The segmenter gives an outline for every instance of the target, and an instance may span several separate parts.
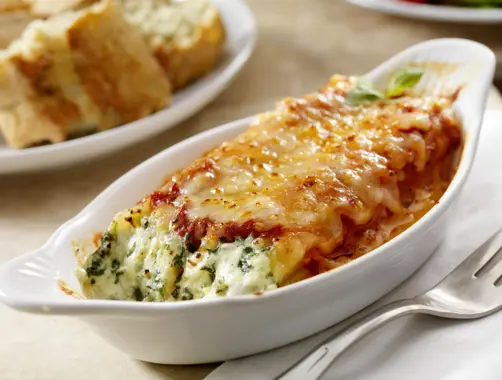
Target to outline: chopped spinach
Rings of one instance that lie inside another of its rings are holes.
[[[86,268],[86,273],[87,271],[88,276],[100,276],[104,274],[107,268],[106,263],[103,257],[97,253],[96,252],[92,254],[91,259],[91,265]]]
[[[87,276],[100,276],[104,274],[107,268],[106,262],[105,258],[109,256],[112,248],[112,244],[115,240],[115,236],[108,232],[105,232],[101,238],[100,245],[96,251],[91,254],[90,259],[91,264],[86,268]]]
[[[229,287],[226,283],[221,280],[220,280],[217,287],[216,292],[219,295],[224,295],[228,292],[229,288]]]
[[[215,269],[215,265],[213,264],[211,265],[207,265],[201,268],[201,271],[207,271],[209,275],[212,284],[213,281],[214,283],[215,278],[215,274],[216,270]]]
[[[176,299],[178,299],[180,291],[180,284],[183,273],[183,271],[182,271],[178,273],[178,274],[175,281],[175,286],[172,292],[171,291],[171,296]]]
[[[136,241],[134,241],[132,246],[131,249],[129,249],[127,253],[127,257],[131,256],[135,251],[136,249]]]
[[[116,273],[118,270],[120,266],[120,261],[117,259],[113,259],[111,263],[111,271],[112,273]]]
[[[115,235],[114,235],[107,231],[102,235],[100,243],[100,246],[97,250],[105,254],[109,254],[109,252],[111,248],[112,243],[115,242],[116,238]]]
[[[183,248],[180,253],[173,258],[173,264],[174,266],[179,268],[182,269],[185,267],[187,257],[186,256],[186,250]]]
[[[171,293],[171,296],[175,299],[177,299],[179,295],[180,287],[180,286],[181,285],[177,284]]]
[[[175,285],[174,289],[171,293],[171,296],[176,299],[178,299],[180,295],[180,283],[186,264],[187,258],[187,254],[191,252],[188,247],[188,243],[190,239],[190,233],[186,233],[182,240],[181,251],[178,255],[174,256],[172,264],[178,269],[178,273],[175,281]]]
[[[144,297],[139,287],[135,287],[133,291],[133,296],[136,301],[142,301]]]
[[[212,249],[207,249],[207,252],[210,254],[215,254],[219,253],[221,247],[220,243],[216,248]]]
[[[161,297],[164,298],[165,294],[164,287],[163,285],[157,289]]]
[[[173,258],[173,265],[183,270],[186,264],[187,257],[187,253],[191,252],[187,249],[187,242],[190,238],[190,234],[188,232],[184,237],[182,241],[181,250],[181,252]]]
[[[251,264],[248,262],[247,258],[244,258],[244,256],[239,260],[238,265],[238,266],[242,271],[243,273],[247,273],[253,268]]]
[[[153,279],[147,281],[146,287],[150,290],[150,294],[152,297],[152,292],[154,295],[157,291],[161,298],[164,298],[164,293],[165,295],[164,288],[164,282],[162,278],[160,273],[157,273]]]
[[[181,298],[181,300],[192,300],[194,297],[193,293],[187,288],[184,288],[183,290],[183,294]]]
[[[115,277],[114,284],[118,284],[119,282],[120,275],[121,276],[125,273],[122,271],[118,271],[115,273]]]
[[[141,227],[146,229],[149,225],[149,221],[147,217],[143,217],[141,220]]]
[[[244,240],[242,239],[237,242],[243,245],[242,253],[241,257],[238,263],[238,267],[242,270],[243,273],[247,273],[253,268],[250,262],[252,258],[258,255],[262,254],[266,254],[270,249],[270,247],[259,248],[252,245],[253,241],[252,235]]]
[[[243,248],[243,252],[241,257],[238,263],[238,267],[242,270],[243,273],[248,273],[252,268],[252,264],[251,266],[250,261],[254,256],[258,255],[259,252],[255,251],[252,246],[247,246]]]

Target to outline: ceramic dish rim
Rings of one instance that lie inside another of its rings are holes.
[[[332,276],[340,276],[347,271],[362,265],[383,252],[393,250],[394,246],[433,222],[443,214],[453,201],[466,181],[474,160],[475,153],[479,139],[483,115],[482,113],[468,130],[466,126],[462,126],[464,137],[463,150],[459,159],[457,171],[448,187],[437,204],[415,223],[406,230],[377,248],[358,258],[332,271],[326,272],[298,282],[258,295],[239,295],[209,299],[200,299],[181,302],[171,302],[151,303],[93,299],[77,300],[73,298],[63,301],[55,301],[45,302],[31,297],[21,298],[8,297],[0,291],[0,300],[11,307],[25,311],[67,315],[74,314],[82,315],[87,314],[118,314],[123,315],[138,313],[158,313],[176,311],[185,311],[192,308],[208,308],[225,304],[237,305],[252,302],[271,302],[278,297],[293,293],[302,288],[315,286]],[[165,159],[178,151],[183,151],[195,142],[214,134],[229,135],[233,132],[244,130],[255,116],[236,120],[193,136],[166,149],[143,162],[116,180],[97,196],[80,212],[57,229],[49,239],[39,248],[9,261],[6,265],[12,265],[19,260],[23,261],[29,256],[42,254],[50,249],[57,240],[65,236],[65,231],[74,224],[85,222],[89,215],[95,213],[101,203],[122,188],[122,183],[156,161]],[[469,40],[453,39],[438,39],[421,43],[410,47],[377,67],[374,71],[391,62],[408,51],[424,44],[437,44],[465,42]],[[484,88],[488,86],[485,92],[485,101],[488,93],[489,83],[482,83]],[[485,47],[478,43],[470,41],[468,42]]]
[[[374,0],[346,0],[352,4],[376,11],[397,16],[419,19],[425,19],[433,21],[459,22],[474,23],[502,23],[502,8],[478,9],[480,8],[451,6],[400,2],[396,0],[386,0],[378,6]]]

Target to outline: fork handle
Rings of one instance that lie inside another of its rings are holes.
[[[314,380],[319,379],[328,368],[343,352],[369,333],[395,319],[409,314],[418,313],[434,314],[433,308],[429,305],[424,304],[420,298],[414,298],[394,302],[380,308],[360,320],[348,325],[348,327],[339,334],[332,336],[315,349],[308,354],[299,362],[281,374],[274,380]]]

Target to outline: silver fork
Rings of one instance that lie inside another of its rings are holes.
[[[502,230],[500,230],[474,252],[446,277],[432,289],[421,295],[414,298],[397,301],[382,307],[367,316],[358,318],[340,333],[327,339],[298,362],[274,379],[277,380],[312,380],[319,379],[328,368],[344,351],[374,330],[399,317],[415,313],[427,314],[445,318],[462,319],[473,319],[485,317],[501,309],[502,305],[502,272]]]

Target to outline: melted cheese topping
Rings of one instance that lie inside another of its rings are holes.
[[[188,167],[177,172],[157,191],[143,200],[138,209],[157,230],[157,238],[163,234],[182,239],[186,255],[165,286],[170,295],[162,299],[189,299],[220,295],[259,292],[297,281],[337,267],[381,245],[415,222],[437,202],[447,187],[454,173],[455,159],[461,144],[461,133],[451,108],[454,96],[427,98],[410,96],[351,107],[346,100],[347,91],[354,85],[355,78],[336,76],[318,92],[299,99],[287,98],[278,105],[275,111],[260,115],[246,132],[208,153]],[[88,295],[109,298],[109,293],[94,289]],[[161,272],[177,266],[166,262],[158,264]],[[137,222],[130,222],[132,229],[143,229]]]

